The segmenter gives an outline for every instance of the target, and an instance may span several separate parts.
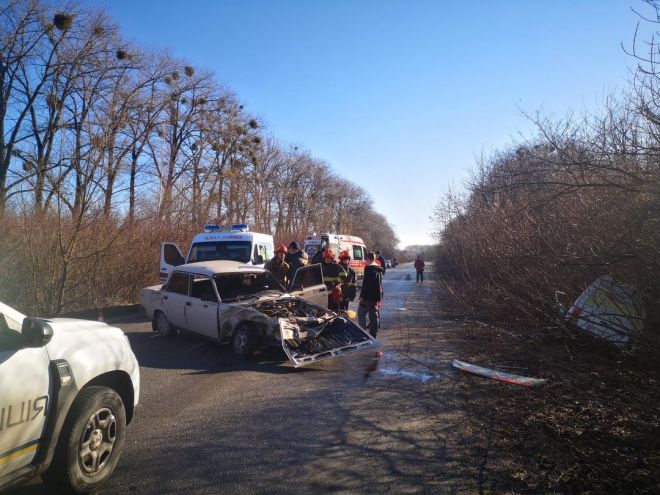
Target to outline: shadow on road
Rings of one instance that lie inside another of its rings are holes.
[[[141,367],[148,368],[190,370],[187,374],[208,374],[241,371],[252,371],[266,373],[285,374],[295,372],[309,372],[314,368],[295,368],[291,366],[283,351],[276,348],[265,348],[250,358],[243,358],[235,355],[230,346],[216,343],[185,334],[181,334],[168,338],[163,337],[156,333],[142,332],[127,332],[131,345]]]

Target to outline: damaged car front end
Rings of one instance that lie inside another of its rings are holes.
[[[218,296],[218,333],[220,342],[233,343],[235,352],[242,356],[250,356],[260,346],[281,347],[295,368],[323,360],[341,356],[377,345],[377,340],[344,314],[337,314],[324,306],[327,302],[327,290],[323,282],[321,265],[311,265],[299,269],[294,279],[291,292],[287,292],[268,271],[255,267],[242,267],[222,273],[215,273],[210,276]]]
[[[340,356],[375,346],[377,341],[345,315],[338,315],[327,309],[307,302],[296,297],[289,297],[282,299],[267,301],[257,305],[255,309],[275,319],[274,325],[278,334],[276,337],[289,360],[297,367]]]

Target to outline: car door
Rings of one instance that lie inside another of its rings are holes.
[[[161,245],[160,262],[160,273],[159,275],[161,283],[165,283],[170,273],[177,267],[185,263],[185,259],[179,247],[176,243],[166,242]]]
[[[190,296],[185,303],[186,323],[188,329],[195,332],[214,339],[218,339],[218,299],[214,287],[210,278],[200,275],[193,275],[191,283]]]
[[[315,264],[313,265],[305,266],[298,269],[295,274],[291,287],[290,294],[301,298],[324,307],[328,306],[328,291],[323,281],[322,264]]]
[[[0,478],[30,463],[36,454],[45,429],[45,423],[49,406],[49,398],[52,387],[49,370],[49,357],[44,347],[30,348],[22,346],[22,336],[20,332],[20,323],[2,312],[4,305],[0,304]]]
[[[162,291],[162,307],[169,321],[175,326],[189,330],[186,320],[186,302],[189,302],[188,298],[191,275],[187,273],[178,271],[174,271],[170,277],[166,285]]]

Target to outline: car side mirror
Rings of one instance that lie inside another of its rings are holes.
[[[257,258],[257,264],[262,264],[264,263],[264,259],[262,255],[258,255]]]
[[[35,348],[42,347],[49,343],[53,335],[53,329],[45,320],[29,317],[27,317],[23,320],[21,333],[23,337],[24,345]]]

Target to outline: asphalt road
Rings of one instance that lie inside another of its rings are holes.
[[[454,447],[444,432],[451,422],[460,422],[461,408],[448,385],[451,378],[445,360],[429,347],[428,330],[434,324],[424,309],[431,303],[432,283],[417,284],[411,263],[388,271],[384,281],[386,298],[382,312],[382,327],[378,337],[384,354],[379,360],[374,349],[295,370],[279,351],[258,355],[248,361],[235,357],[229,348],[184,335],[168,340],[151,332],[150,323],[138,315],[114,322],[125,331],[141,366],[141,401],[134,420],[129,426],[124,452],[115,473],[101,493],[108,495],[132,492],[142,494],[361,493],[435,493],[472,491],[471,473],[461,473],[453,456]],[[48,493],[38,480],[8,493],[15,495]]]

